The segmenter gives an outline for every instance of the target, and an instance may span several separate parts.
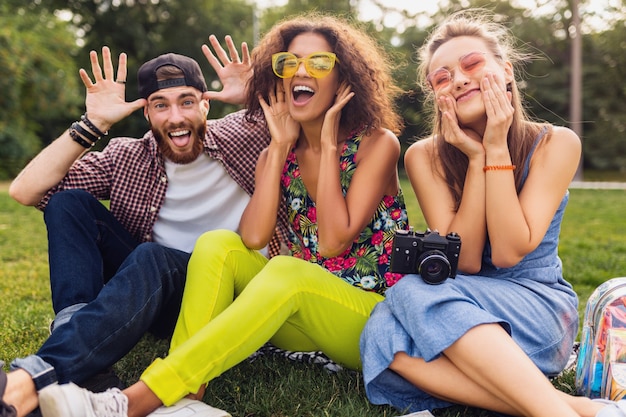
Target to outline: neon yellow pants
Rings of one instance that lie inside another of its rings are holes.
[[[244,360],[268,341],[280,348],[293,351],[322,351],[333,360],[349,368],[360,369],[359,343],[360,334],[373,308],[384,297],[379,294],[362,290],[347,283],[318,265],[288,256],[278,256],[269,260],[258,252],[247,249],[238,235],[232,232],[219,230],[206,233],[198,239],[189,263],[186,284],[181,309],[168,356],[154,361],[140,377],[165,405],[171,405],[189,393],[195,393],[202,385]]]

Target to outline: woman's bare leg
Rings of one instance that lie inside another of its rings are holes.
[[[434,396],[452,402],[487,409],[512,415],[593,417],[604,405],[582,397],[574,397],[557,390],[502,328],[497,323],[474,327],[445,351],[443,356],[431,362],[427,362],[401,353],[397,354],[390,368],[409,381]]]

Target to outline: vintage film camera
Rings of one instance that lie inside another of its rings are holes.
[[[442,236],[436,231],[427,230],[423,233],[410,230],[397,230],[395,235],[390,266],[390,271],[396,273],[411,274],[418,273],[427,284],[440,284],[449,277],[454,278],[456,275],[461,244],[460,236],[455,232]]]

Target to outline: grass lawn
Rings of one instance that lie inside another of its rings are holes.
[[[229,411],[236,417],[269,416],[275,417],[298,416],[395,416],[401,414],[388,407],[373,406],[366,400],[360,375],[352,372],[329,373],[319,366],[292,362],[276,357],[268,356],[244,362],[210,383],[204,401]],[[0,324],[0,359],[7,361],[35,352],[48,335],[48,322],[53,318],[48,283],[47,249],[46,234],[41,213],[34,209],[21,206],[8,197],[6,183],[0,183]],[[626,204],[626,190],[579,190],[573,189],[562,228],[560,250],[566,276],[580,296],[580,314],[589,295],[601,282],[614,277],[626,276],[626,222],[623,217]],[[166,355],[167,343],[147,336],[132,352],[116,365],[116,371],[128,383],[135,382],[141,372],[155,357]],[[424,223],[408,183],[404,181],[403,186],[409,208],[410,220],[416,229],[424,229]],[[455,407],[436,414],[444,416],[486,416],[490,414],[479,410]],[[572,391],[573,377],[571,373],[555,382],[564,391]]]

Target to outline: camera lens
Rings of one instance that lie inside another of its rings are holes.
[[[426,283],[433,284],[439,284],[448,278],[451,268],[448,260],[444,253],[436,250],[423,253],[418,260],[418,272]]]

